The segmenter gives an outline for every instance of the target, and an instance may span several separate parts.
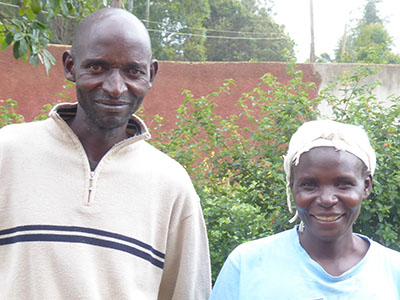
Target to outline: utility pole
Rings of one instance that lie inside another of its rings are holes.
[[[150,12],[150,0],[147,0],[146,5],[146,27],[149,28],[149,24]]]
[[[112,0],[112,2],[111,6],[114,8],[121,8],[122,4],[121,5],[121,0]]]
[[[313,9],[313,0],[310,0],[310,17],[311,35],[310,53],[310,62],[313,63],[315,62],[315,53],[314,36],[314,26]]]
[[[346,43],[347,33],[347,24],[345,24],[343,38],[342,37],[341,53],[340,52],[341,56],[342,58],[345,52]]]

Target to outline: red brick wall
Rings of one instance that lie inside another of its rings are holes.
[[[219,112],[224,115],[236,113],[237,109],[234,105],[240,97],[241,93],[250,91],[257,86],[260,77],[267,72],[275,76],[282,82],[287,82],[286,65],[282,63],[268,62],[257,63],[239,62],[213,62],[199,63],[177,62],[160,62],[159,69],[155,83],[144,102],[145,114],[150,117],[156,114],[160,114],[165,118],[167,127],[173,126],[175,111],[184,100],[183,89],[191,90],[195,97],[205,96],[211,92],[216,91],[216,87],[222,85],[225,79],[234,79],[236,86],[232,87],[230,95],[225,94],[219,97]],[[47,76],[43,65],[35,67],[21,60],[15,60],[12,55],[12,48],[0,52],[0,99],[11,98],[19,102],[19,112],[24,115],[27,122],[39,113],[44,104],[56,102],[59,98],[54,94],[62,92],[65,82],[62,64],[62,54],[69,46],[50,46],[49,49],[58,62],[53,66]],[[299,68],[303,71],[305,81],[313,81],[319,86],[321,79],[313,73],[312,66],[308,64],[299,64]],[[70,96],[75,97],[75,91],[70,89]],[[312,95],[316,96],[317,88]]]

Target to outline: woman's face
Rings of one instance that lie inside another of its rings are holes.
[[[365,170],[363,162],[357,156],[345,151],[338,151],[331,147],[317,147],[301,155],[298,165],[293,166],[291,185],[292,194],[300,217],[304,224],[306,229],[304,234],[311,234],[312,237],[323,241],[331,241],[337,239],[345,234],[352,234],[352,226],[359,214],[362,201],[369,195],[372,185],[372,178]]]

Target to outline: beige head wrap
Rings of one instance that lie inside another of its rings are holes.
[[[317,120],[304,123],[292,136],[289,145],[287,154],[284,158],[284,167],[287,182],[286,187],[288,210],[292,212],[290,193],[290,186],[291,166],[298,164],[301,154],[308,151],[312,148],[326,146],[333,147],[338,150],[342,150],[351,153],[361,159],[367,167],[369,172],[373,175],[376,167],[376,157],[375,152],[371,146],[365,130],[361,127],[329,120]],[[290,221],[291,223],[295,221],[297,217],[297,210],[295,215]]]

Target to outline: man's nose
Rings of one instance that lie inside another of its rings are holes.
[[[109,75],[105,80],[102,85],[102,89],[111,96],[114,97],[118,97],[125,93],[127,91],[127,87],[125,83],[124,79],[121,75],[119,69],[112,69],[110,74]]]
[[[334,188],[330,187],[321,187],[320,191],[319,200],[319,204],[324,207],[330,207],[336,204],[339,200],[335,192]]]

